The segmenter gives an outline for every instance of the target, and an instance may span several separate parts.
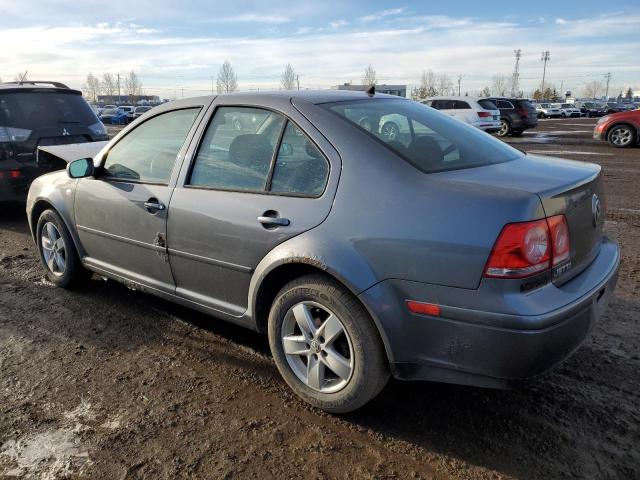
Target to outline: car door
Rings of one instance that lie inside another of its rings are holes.
[[[80,239],[86,254],[85,262],[97,269],[114,274],[121,278],[132,280],[165,292],[173,292],[175,287],[166,251],[166,225],[169,202],[179,167],[179,163],[186,148],[184,144],[203,106],[192,106],[159,113],[130,131],[116,142],[102,158],[95,178],[80,179],[76,190],[75,205],[75,218]]]
[[[235,106],[233,100],[241,101],[241,95],[221,99],[208,125],[203,125],[201,140],[188,154],[192,159],[190,168],[182,172],[171,201],[167,235],[170,261],[176,284],[176,293],[184,298],[233,317],[238,317],[246,310],[249,285],[254,269],[265,255],[280,243],[320,224],[330,212],[340,169],[340,161],[336,151],[285,98],[269,99],[266,106]]]

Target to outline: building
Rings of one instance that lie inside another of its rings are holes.
[[[393,95],[402,97],[406,97],[407,87],[406,85],[398,85],[376,84],[375,89],[377,93],[381,93]],[[360,91],[366,91],[370,87],[363,85],[355,85],[347,83],[342,84],[331,88],[339,90]]]
[[[145,103],[150,103],[155,104],[160,103],[160,98],[156,95],[136,95],[133,102],[131,102],[131,98],[127,95],[109,95],[98,95],[98,104],[102,105],[107,104],[114,104],[118,105],[132,103],[138,104]]]

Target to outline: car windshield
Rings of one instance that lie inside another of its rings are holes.
[[[77,124],[90,125],[98,122],[94,112],[85,100],[79,94],[51,92],[17,92],[15,93],[0,93],[0,126],[30,129],[30,130],[64,124]]]
[[[407,100],[385,99],[363,100],[334,102],[319,105],[356,126],[425,173],[476,167],[514,160],[522,155],[519,151],[475,128],[464,124],[420,103]]]

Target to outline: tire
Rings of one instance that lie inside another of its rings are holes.
[[[512,133],[510,122],[504,119],[501,119],[500,122],[501,127],[500,128],[497,132],[497,136],[501,137],[505,137],[511,133]]]
[[[515,137],[519,137],[522,136],[523,132],[523,130],[512,130],[511,133],[511,135]]]
[[[561,114],[561,118],[566,119],[566,115],[567,114],[563,113]]]
[[[36,239],[41,261],[45,269],[48,280],[62,288],[71,288],[80,284],[87,280],[91,274],[83,268],[73,241],[63,221],[56,211],[50,209],[44,211],[39,217],[36,228]]]
[[[632,126],[625,124],[621,124],[615,126],[609,130],[607,137],[609,143],[616,148],[628,148],[635,145],[637,141],[637,135],[635,130]]]
[[[291,389],[306,402],[313,406],[331,413],[341,414],[356,410],[374,398],[384,388],[389,378],[389,369],[385,350],[376,327],[365,309],[353,295],[340,284],[322,275],[308,275],[292,281],[283,287],[277,295],[271,308],[268,323],[268,332],[270,347],[278,370]],[[331,340],[324,337],[328,331],[333,332]],[[285,354],[285,338],[288,346]],[[333,319],[326,323],[329,316]]]
[[[385,140],[390,142],[395,140],[399,137],[400,132],[399,128],[397,124],[391,121],[386,121],[382,126],[380,132]]]

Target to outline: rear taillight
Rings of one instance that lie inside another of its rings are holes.
[[[477,112],[477,113],[480,118],[483,118],[492,117],[492,114],[490,112],[482,111]]]
[[[527,222],[507,224],[500,234],[494,246],[486,266],[484,276],[492,278],[521,278],[530,276],[544,271],[567,260],[570,254],[570,243],[568,227],[564,215],[558,215],[550,218]]]
[[[526,109],[521,109],[516,112],[523,118],[528,118],[529,114],[529,111]]]

